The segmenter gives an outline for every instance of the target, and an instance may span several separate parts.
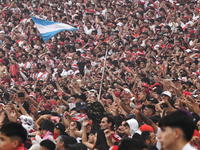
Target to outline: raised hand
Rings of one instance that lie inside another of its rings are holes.
[[[156,112],[161,113],[163,111],[160,106],[160,104],[156,104],[155,107]]]
[[[197,136],[193,136],[191,140],[192,143],[196,143],[199,147],[200,143],[200,138]]]
[[[36,108],[32,103],[29,108],[29,109],[33,115],[34,114],[35,114],[37,110],[36,109]]]
[[[64,112],[64,117],[68,118],[72,118],[73,114],[77,112],[75,112],[71,113],[71,114],[67,111]]]
[[[13,118],[17,117],[16,116],[16,112],[17,111],[14,110],[10,111],[10,116]]]
[[[0,104],[0,112],[2,112],[3,108],[4,105],[2,104]]]
[[[43,115],[42,118],[45,120],[50,120],[52,115],[50,114],[45,114],[47,115]]]
[[[139,113],[140,111],[134,108],[133,111],[132,109],[130,113],[135,115]]]
[[[0,125],[4,125],[3,124],[5,118],[5,114],[6,113],[2,112],[0,114]]]
[[[140,100],[136,100],[134,101],[137,109],[140,110],[141,109],[143,105]]]
[[[89,118],[85,118],[83,121],[83,125],[84,127],[88,126],[89,122]]]
[[[77,126],[76,122],[71,122],[69,128],[70,126],[70,130],[75,130]]]
[[[106,129],[104,132],[106,138],[109,139],[110,137],[114,132],[109,130],[110,129]]]

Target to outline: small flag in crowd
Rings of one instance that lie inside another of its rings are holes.
[[[45,42],[53,36],[58,33],[64,30],[70,30],[68,31],[78,30],[78,29],[74,27],[67,24],[57,22],[49,21],[41,19],[31,16],[33,21],[34,21],[34,22],[42,37],[44,41]]]

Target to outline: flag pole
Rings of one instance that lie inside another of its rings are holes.
[[[101,93],[102,86],[103,82],[105,69],[107,56],[108,50],[108,43],[106,46],[106,51],[104,60],[104,64],[102,73],[102,77],[100,87],[98,98],[98,101],[100,101]]]

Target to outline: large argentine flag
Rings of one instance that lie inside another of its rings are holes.
[[[50,21],[45,20],[36,18],[32,16],[31,16],[33,20],[41,35],[44,41],[45,42],[53,36],[59,32],[65,30],[73,31],[74,30],[78,30],[78,29],[74,27],[67,24],[61,23]]]

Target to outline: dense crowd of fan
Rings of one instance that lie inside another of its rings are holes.
[[[159,120],[169,114],[181,110],[192,117],[195,122],[195,132],[186,133],[187,139],[194,148],[198,149],[200,142],[200,63],[200,1],[194,0],[104,0],[36,0],[32,1],[26,0],[5,1],[1,0],[0,7],[0,127],[1,125],[0,135],[28,136],[21,139],[16,147],[10,149],[20,148],[34,150],[40,149],[55,150],[67,149],[80,150],[92,149],[99,150],[117,149],[121,150],[130,148],[155,150],[160,149],[165,145],[158,133],[162,130],[161,126],[166,126],[166,122]],[[78,29],[73,31],[64,30],[55,35],[44,43],[42,38],[31,16],[41,19],[68,24]],[[20,130],[10,130],[8,122],[19,122],[26,130],[21,129],[18,124],[14,124],[14,129],[18,128]],[[9,150],[8,146],[2,147],[0,137],[0,149]],[[181,119],[174,114],[174,121]]]

